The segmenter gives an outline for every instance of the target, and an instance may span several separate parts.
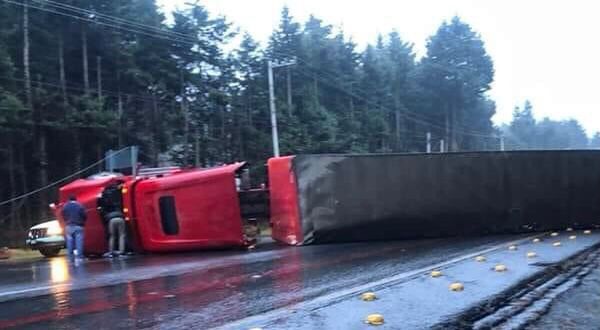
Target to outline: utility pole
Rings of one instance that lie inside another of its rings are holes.
[[[273,64],[269,59],[268,64],[268,72],[269,94],[270,108],[270,112],[272,131],[272,135],[273,153],[276,158],[280,156],[279,150],[278,131],[277,127],[276,110],[274,91],[273,80]]]
[[[291,70],[289,66],[286,68],[287,80],[287,99],[288,115],[292,117],[292,89]]]
[[[194,161],[195,167],[200,167],[200,137],[198,125],[196,125],[194,134],[195,136],[195,163]]]
[[[350,101],[349,105],[350,111],[350,117],[353,122],[354,118],[354,97],[353,88],[354,82],[351,81],[349,84],[350,86]]]
[[[270,110],[272,131],[273,151],[274,157],[280,157],[278,134],[277,123],[276,110],[274,90],[273,69],[276,68],[289,66],[293,65],[297,62],[294,60],[283,62],[272,62],[270,59],[268,62],[268,74],[269,92]]]
[[[102,75],[101,66],[102,58],[101,56],[97,56],[97,93],[98,101],[101,102],[102,98]]]
[[[431,133],[429,132],[427,132],[426,137],[427,142],[426,151],[427,153],[431,153]]]
[[[88,96],[89,94],[90,85],[89,81],[88,62],[88,58],[87,37],[87,33],[85,27],[86,26],[82,26],[81,30],[82,52],[83,68],[84,90],[85,96]]]

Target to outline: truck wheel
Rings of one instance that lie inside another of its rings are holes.
[[[59,248],[53,247],[55,248],[40,248],[39,251],[43,256],[48,258],[57,256],[59,253],[61,249]]]

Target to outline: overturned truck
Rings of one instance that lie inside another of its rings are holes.
[[[600,223],[600,151],[586,150],[566,150],[562,151],[522,151],[422,154],[330,155],[303,155],[271,159],[268,164],[270,185],[271,219],[274,239],[293,245],[355,241],[510,233],[556,229],[570,227],[590,227]]]
[[[135,175],[123,175],[116,173],[107,173],[73,181],[59,189],[59,202],[54,212],[64,226],[61,214],[62,207],[70,196],[76,196],[78,201],[85,207],[87,215],[84,248],[86,254],[99,255],[107,251],[108,227],[97,207],[99,198],[103,190],[117,182],[121,188],[122,210],[128,233],[129,249],[139,252],[165,252],[245,246],[254,244],[253,239],[246,236],[245,227],[258,216],[268,213],[261,209],[267,204],[262,198],[266,195],[267,190],[255,189],[242,189],[239,179],[245,168],[247,163],[235,163],[207,169],[193,168],[186,169],[173,167],[144,169]]]
[[[150,169],[134,175],[109,175],[80,179],[60,188],[60,202],[56,211],[59,218],[61,206],[70,195],[75,195],[86,206],[87,214],[85,253],[100,254],[106,251],[106,226],[96,208],[99,194],[108,186],[118,181],[122,183],[123,212],[127,225],[131,249],[141,252],[163,252],[244,246],[255,244],[246,231],[247,225],[258,218],[269,218],[274,240],[291,245],[359,241],[509,233],[577,227],[592,227],[600,222],[600,151],[576,150],[572,151],[522,151],[424,154],[322,155],[304,155],[273,158],[268,161],[268,188],[252,188],[239,182],[247,166],[244,162],[207,169]]]

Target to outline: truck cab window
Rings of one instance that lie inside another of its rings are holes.
[[[179,233],[179,229],[174,197],[172,196],[163,196],[159,198],[159,205],[160,211],[161,221],[163,232],[167,235],[175,235]]]

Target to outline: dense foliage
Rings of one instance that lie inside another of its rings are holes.
[[[557,121],[545,118],[537,122],[533,115],[533,105],[527,100],[522,108],[516,107],[513,114],[513,119],[511,123],[503,127],[503,134],[506,138],[506,148],[519,150],[528,149],[583,149],[589,147],[597,148],[600,147],[600,136],[597,132],[590,142],[580,123],[573,119]]]
[[[0,3],[0,201],[46,185],[100,159],[105,151],[129,145],[140,145],[142,163],[154,166],[169,162],[185,165],[209,166],[244,159],[259,168],[271,154],[271,141],[266,60],[282,61],[295,59],[297,65],[275,69],[275,91],[282,153],[395,152],[421,152],[426,150],[426,137],[430,132],[432,150],[440,150],[441,139],[449,151],[499,149],[499,130],[491,124],[496,106],[487,94],[494,77],[493,63],[479,35],[457,17],[443,23],[428,41],[426,55],[418,60],[411,44],[395,31],[380,36],[363,50],[341,31],[313,16],[303,23],[296,21],[287,9],[283,9],[279,26],[273,33],[268,44],[261,47],[249,34],[238,34],[236,28],[223,18],[214,18],[200,5],[191,5],[175,13],[172,22],[167,23],[154,0],[65,0],[59,1],[13,0]],[[537,123],[525,111],[518,111],[510,130],[520,147],[583,147],[588,143],[576,121],[558,123],[547,120]],[[48,189],[31,197],[0,206],[0,222],[21,230],[43,218],[46,203],[56,197],[56,189]],[[569,142],[549,140],[549,136],[567,128],[572,132]],[[227,45],[240,40],[235,50]]]

